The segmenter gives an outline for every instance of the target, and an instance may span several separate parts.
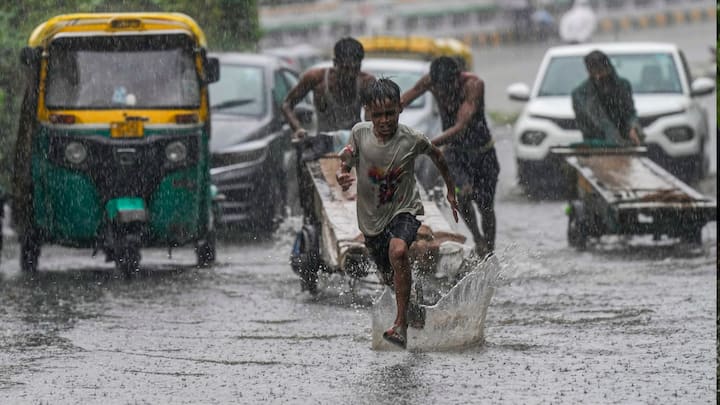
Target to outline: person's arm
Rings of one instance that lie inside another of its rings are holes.
[[[359,96],[362,101],[363,99],[362,94],[367,91],[368,87],[377,79],[371,74],[366,72],[361,71],[360,76],[361,74],[361,83],[360,92]],[[362,121],[370,121],[370,116],[368,111],[364,108],[364,117],[362,117]]]
[[[572,92],[572,105],[575,116],[575,121],[585,141],[599,135],[592,132],[597,131],[592,124],[592,120],[589,116],[586,107],[586,103],[583,103],[582,97],[582,93],[577,90]]]
[[[465,87],[465,99],[458,110],[455,124],[444,131],[432,140],[433,145],[437,146],[441,146],[447,143],[456,135],[466,128],[470,123],[478,107],[482,102],[484,91],[484,85],[482,80],[478,80],[467,83]]]
[[[402,94],[401,99],[401,104],[402,108],[406,108],[410,104],[416,99],[430,89],[431,79],[430,81],[430,77],[427,73],[419,79],[414,86]]]
[[[444,180],[447,188],[447,199],[452,209],[453,215],[455,222],[458,222],[458,209],[454,182],[450,174],[448,166],[443,154],[437,146],[431,146],[429,156],[437,168]]]
[[[622,86],[622,92],[621,97],[623,101],[623,104],[628,106],[625,117],[626,117],[626,127],[629,128],[628,137],[632,143],[636,146],[641,144],[642,127],[639,120],[634,104],[634,101],[632,97],[632,89],[628,81],[623,81]]]
[[[357,148],[353,131],[347,144],[338,154],[339,159],[340,157],[341,163],[340,167],[336,172],[336,180],[341,187],[343,191],[348,190],[354,181],[351,171],[357,157]]]
[[[302,75],[298,83],[290,90],[282,104],[282,111],[294,133],[295,138],[301,138],[304,134],[305,131],[297,117],[294,111],[294,108],[322,79],[323,73],[323,69],[312,69]]]

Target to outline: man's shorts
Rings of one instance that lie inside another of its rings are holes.
[[[456,185],[460,190],[470,186],[472,190],[472,199],[478,204],[480,209],[487,209],[493,207],[496,189],[500,168],[495,149],[494,148],[484,153],[464,153],[454,150],[447,154],[448,167]]]
[[[383,277],[388,277],[391,281],[393,272],[389,257],[389,246],[391,238],[399,238],[405,241],[409,247],[415,240],[417,236],[417,232],[420,226],[420,221],[416,219],[414,215],[407,213],[401,213],[396,215],[380,234],[373,236],[364,236],[365,240],[365,244],[369,251],[370,255],[376,264],[380,272],[383,273]]]

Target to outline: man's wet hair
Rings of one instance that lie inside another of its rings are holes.
[[[430,76],[432,84],[438,84],[458,76],[460,72],[460,68],[457,62],[454,58],[444,56],[435,59],[431,64],[430,69]]]
[[[364,57],[364,49],[361,43],[352,37],[346,37],[337,41],[334,46],[334,56],[336,60],[345,61],[351,61],[360,62]]]
[[[389,78],[382,77],[370,82],[361,94],[361,100],[364,105],[370,105],[376,102],[384,103],[387,98],[394,103],[400,104],[401,99],[399,86]]]
[[[594,71],[608,69],[615,71],[608,56],[603,52],[598,50],[594,50],[588,54],[584,58],[584,62],[587,69],[591,71]]]

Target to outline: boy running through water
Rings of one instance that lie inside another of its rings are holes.
[[[343,164],[336,174],[337,182],[346,191],[355,180],[350,172],[355,166],[357,174],[357,215],[359,227],[364,236],[366,245],[386,284],[395,286],[397,313],[394,323],[383,335],[386,340],[402,348],[406,347],[408,322],[407,314],[412,278],[408,252],[410,246],[416,238],[420,222],[415,217],[425,213],[417,188],[414,172],[415,157],[426,153],[437,167],[447,186],[447,198],[453,211],[454,220],[458,221],[455,187],[446,162],[441,152],[422,134],[398,122],[401,110],[399,85],[388,79],[382,78],[370,84],[362,96],[362,101],[371,121],[357,124],[353,127],[349,143],[340,153]]]

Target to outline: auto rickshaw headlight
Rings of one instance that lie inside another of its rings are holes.
[[[179,141],[174,141],[166,146],[165,151],[165,155],[168,161],[173,163],[177,163],[181,162],[185,160],[187,156],[187,147],[183,142]]]
[[[70,142],[65,149],[65,157],[67,161],[73,164],[80,164],[86,159],[87,155],[87,150],[85,146],[81,143],[77,142]]]

